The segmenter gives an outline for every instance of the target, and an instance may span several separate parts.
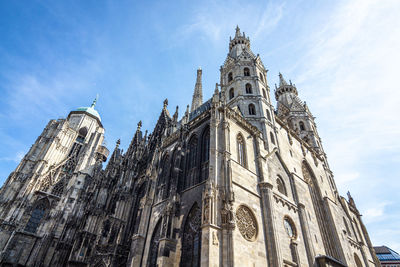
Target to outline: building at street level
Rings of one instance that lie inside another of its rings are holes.
[[[380,266],[360,214],[351,195],[346,198],[339,195],[312,113],[299,96],[297,87],[281,75],[273,93],[278,105],[273,107],[267,79],[267,71],[260,57],[252,52],[249,38],[237,27],[235,37],[230,39],[228,55],[220,70],[220,79],[211,98],[203,101],[201,69],[197,70],[197,77],[191,106],[178,116],[178,106],[172,115],[168,110],[168,100],[164,101],[158,120],[152,133],[142,132],[140,121],[127,151],[120,150],[118,141],[110,156],[106,147],[102,145],[105,131],[94,104],[71,111],[65,119],[51,120],[15,170],[11,173],[0,191],[0,261],[2,266],[188,266],[288,267],[293,266]],[[102,164],[109,157],[104,170]]]

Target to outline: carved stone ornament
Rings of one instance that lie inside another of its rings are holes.
[[[236,212],[236,222],[239,230],[242,235],[246,240],[251,241],[255,241],[258,233],[258,228],[256,219],[252,211],[247,207],[243,205],[239,206]]]

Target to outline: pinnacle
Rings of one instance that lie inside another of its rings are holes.
[[[288,85],[284,78],[283,79],[283,75],[279,72],[279,77],[280,81],[279,86],[280,87],[284,85]]]

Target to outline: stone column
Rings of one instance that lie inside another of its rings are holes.
[[[274,222],[274,210],[272,205],[273,201],[273,193],[272,191],[273,185],[267,182],[260,182],[259,186],[261,194],[261,204],[263,220],[264,232],[264,236],[267,248],[267,258],[269,266],[278,267],[282,266],[282,260],[279,251],[276,233]]]
[[[301,228],[302,234],[303,237],[308,260],[309,266],[313,266],[314,262],[315,253],[312,241],[312,238],[309,229],[308,221],[306,216],[305,205],[301,203],[298,203],[298,211]]]

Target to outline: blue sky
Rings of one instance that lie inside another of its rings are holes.
[[[108,147],[112,150],[117,139],[121,138],[123,148],[127,148],[139,120],[143,120],[143,128],[151,131],[161,110],[164,98],[168,98],[171,113],[179,104],[181,116],[191,100],[198,66],[203,68],[203,93],[206,99],[211,97],[216,82],[219,82],[219,71],[228,51],[229,36],[233,36],[237,23],[250,38],[253,52],[260,54],[268,73],[268,81],[272,89],[277,82],[279,71],[296,84],[301,98],[306,101],[314,115],[341,195],[350,190],[362,214],[374,245],[386,245],[400,252],[400,209],[398,193],[400,189],[400,121],[397,114],[400,103],[399,71],[400,67],[400,2],[395,0],[311,1],[116,1],[0,1],[0,184],[4,181],[30,147],[50,119],[65,117],[71,109],[89,105],[98,92],[100,96],[97,107],[105,128]]]

